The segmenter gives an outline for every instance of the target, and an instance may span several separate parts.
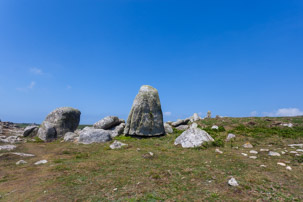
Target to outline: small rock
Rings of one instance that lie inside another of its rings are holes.
[[[49,161],[45,160],[39,160],[41,161],[38,161],[34,164],[36,165],[45,164]]]
[[[119,149],[124,146],[126,146],[128,145],[121,142],[115,140],[110,146],[111,149]]]
[[[281,154],[284,155],[286,153],[283,151],[281,151]]]
[[[291,123],[282,123],[281,126],[289,127],[292,128],[293,126],[293,124]]]
[[[214,127],[213,125],[211,129],[216,130],[218,130],[220,128],[216,125],[214,125]]]
[[[224,153],[219,149],[216,149],[215,152],[222,154]]]
[[[257,156],[250,156],[249,158],[253,159],[257,159]]]
[[[234,187],[239,186],[239,185],[235,178],[232,177],[228,182],[229,185]]]
[[[231,133],[229,133],[226,139],[226,141],[230,141],[232,139],[236,138],[236,135],[235,135]]]
[[[12,153],[12,154],[24,157],[33,157],[36,155],[30,154],[22,153],[14,152],[16,153]]]
[[[249,155],[245,153],[240,153],[244,156],[247,157]]]
[[[286,166],[286,164],[281,162],[278,162],[277,165],[284,166]]]
[[[267,154],[270,156],[282,156],[277,152],[275,152],[271,151]]]
[[[243,147],[246,148],[253,148],[253,145],[248,142],[244,144]]]
[[[181,125],[175,128],[178,130],[186,130],[190,127],[187,125]]]
[[[164,128],[166,133],[168,134],[172,134],[173,133],[173,129],[172,126],[167,123],[164,123]]]
[[[260,167],[266,168],[268,166],[264,165],[260,165]]]
[[[149,152],[150,156],[154,156],[154,153],[153,152]]]
[[[299,152],[295,151],[290,151],[289,153],[293,154],[297,154]]]
[[[298,149],[295,151],[299,152],[303,152],[303,149]]]
[[[293,169],[289,166],[287,166],[286,169],[290,171]]]
[[[292,147],[299,147],[303,148],[303,144],[290,144],[287,146]]]
[[[268,152],[270,150],[268,149],[260,149],[260,152]]]
[[[253,154],[258,154],[258,152],[254,150],[251,150],[250,153]]]
[[[28,163],[27,162],[23,160],[18,160],[20,161],[16,162],[16,165],[24,164]]]

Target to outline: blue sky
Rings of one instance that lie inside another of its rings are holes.
[[[214,115],[229,116],[278,116],[303,114],[303,2],[299,0],[287,0],[247,1],[239,0],[223,1],[129,0],[70,0],[0,0],[0,117],[2,121],[25,122],[41,122],[50,111],[60,106],[72,106],[82,111],[81,123],[93,123],[108,115],[116,115],[126,120],[134,98],[141,85],[148,84],[158,89],[166,121],[190,116],[195,112],[200,112],[204,116],[209,109]]]

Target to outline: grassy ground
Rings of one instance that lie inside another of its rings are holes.
[[[209,132],[216,140],[215,144],[206,145],[202,147],[191,149],[184,149],[173,144],[175,139],[181,132],[177,131],[173,134],[158,138],[138,139],[127,137],[117,137],[118,140],[128,144],[128,147],[117,150],[109,150],[110,143],[86,145],[79,145],[71,143],[63,143],[59,140],[51,143],[40,143],[30,142],[19,144],[16,151],[35,154],[35,157],[25,158],[2,152],[0,158],[0,200],[7,201],[257,201],[303,201],[303,158],[287,153],[279,157],[269,157],[267,152],[259,152],[256,159],[251,159],[240,154],[249,153],[250,149],[246,149],[241,146],[247,142],[252,143],[257,151],[262,148],[280,152],[286,150],[291,151],[295,150],[286,145],[293,143],[303,143],[303,117],[294,117],[292,118],[236,118],[206,119],[199,122],[199,126]],[[230,131],[237,135],[236,141],[227,143],[223,141]],[[230,187],[227,183],[231,176],[235,177],[240,185],[236,187]],[[292,171],[288,171],[284,167],[277,165],[277,162],[283,162],[292,167]],[[47,158],[48,164],[35,166],[34,162]],[[281,127],[279,123],[290,123],[294,124],[294,128]],[[27,160],[27,164],[18,166],[14,164],[21,159]],[[209,129],[214,124],[221,126],[219,132]],[[215,152],[216,146],[220,146],[221,154]],[[150,152],[154,152],[154,156],[146,155]],[[260,167],[263,163],[267,168]]]

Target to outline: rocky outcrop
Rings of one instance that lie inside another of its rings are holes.
[[[198,128],[197,129],[197,124],[196,124],[194,125],[184,132],[176,139],[174,144],[176,145],[180,145],[179,144],[184,148],[191,148],[200,146],[204,143],[202,142],[211,142],[215,140],[206,132],[205,131]]]
[[[147,85],[143,85],[140,89],[133,103],[126,125],[124,130],[124,134],[135,136],[157,136],[164,135],[165,131],[163,121],[163,117],[158,91],[154,88]]]
[[[112,140],[111,136],[111,132],[107,130],[102,129],[98,129],[87,127],[86,127],[79,133],[79,137],[78,142],[80,143],[87,144],[96,143],[100,143],[110,141]]]
[[[69,107],[62,107],[64,108],[59,108],[55,110],[49,114],[41,125],[38,131],[38,137],[43,140],[46,141],[50,141],[57,138],[62,137],[68,132],[73,132],[77,129],[78,125],[79,125],[81,112],[79,110]]]
[[[24,137],[32,137],[36,136],[39,129],[38,126],[34,125],[30,126],[28,126],[24,129],[23,136]]]
[[[64,136],[64,141],[67,142],[73,142],[77,141],[77,140],[79,136],[78,134],[71,132],[67,132]]]
[[[183,119],[185,120],[179,119],[171,124],[173,127],[178,127],[180,125],[184,125],[189,124],[187,123],[191,120],[189,118],[187,119]]]

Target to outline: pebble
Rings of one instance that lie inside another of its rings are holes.
[[[216,149],[215,152],[222,154],[224,153],[219,149]]]
[[[286,164],[281,162],[278,162],[277,165],[284,166],[286,166]]]
[[[293,169],[289,166],[287,166],[286,169],[290,171]]]
[[[257,159],[257,156],[250,156],[249,158],[253,159]]]
[[[282,156],[277,152],[270,151],[268,155],[271,156]]]
[[[268,149],[260,149],[260,152],[268,152],[270,150]]]
[[[36,155],[30,154],[22,153],[14,152],[16,153],[12,153],[12,154],[24,157],[33,157]]]
[[[35,165],[45,164],[49,161],[45,160],[41,160],[37,162],[36,161]]]
[[[250,153],[253,154],[258,154],[258,152],[254,150],[251,150]]]
[[[280,153],[284,155],[286,153],[284,151],[280,151],[282,152]]]
[[[0,152],[1,150],[5,150],[9,151],[13,150],[18,146],[12,145],[3,145],[1,146],[0,147]]]
[[[232,177],[228,182],[229,185],[234,187],[239,186],[239,185],[235,178]]]
[[[287,146],[292,147],[299,147],[303,148],[303,144],[290,144]]]
[[[253,145],[248,142],[244,144],[243,147],[246,148],[253,148]]]
[[[268,166],[264,165],[260,165],[260,167],[266,168]]]
[[[295,151],[299,152],[303,152],[303,149],[298,149]]]
[[[297,154],[299,152],[295,151],[290,151],[289,153],[293,154]]]
[[[16,165],[24,164],[28,163],[27,162],[23,160],[18,160],[20,161],[16,162]]]
[[[246,157],[249,156],[245,153],[240,153],[244,156]]]

